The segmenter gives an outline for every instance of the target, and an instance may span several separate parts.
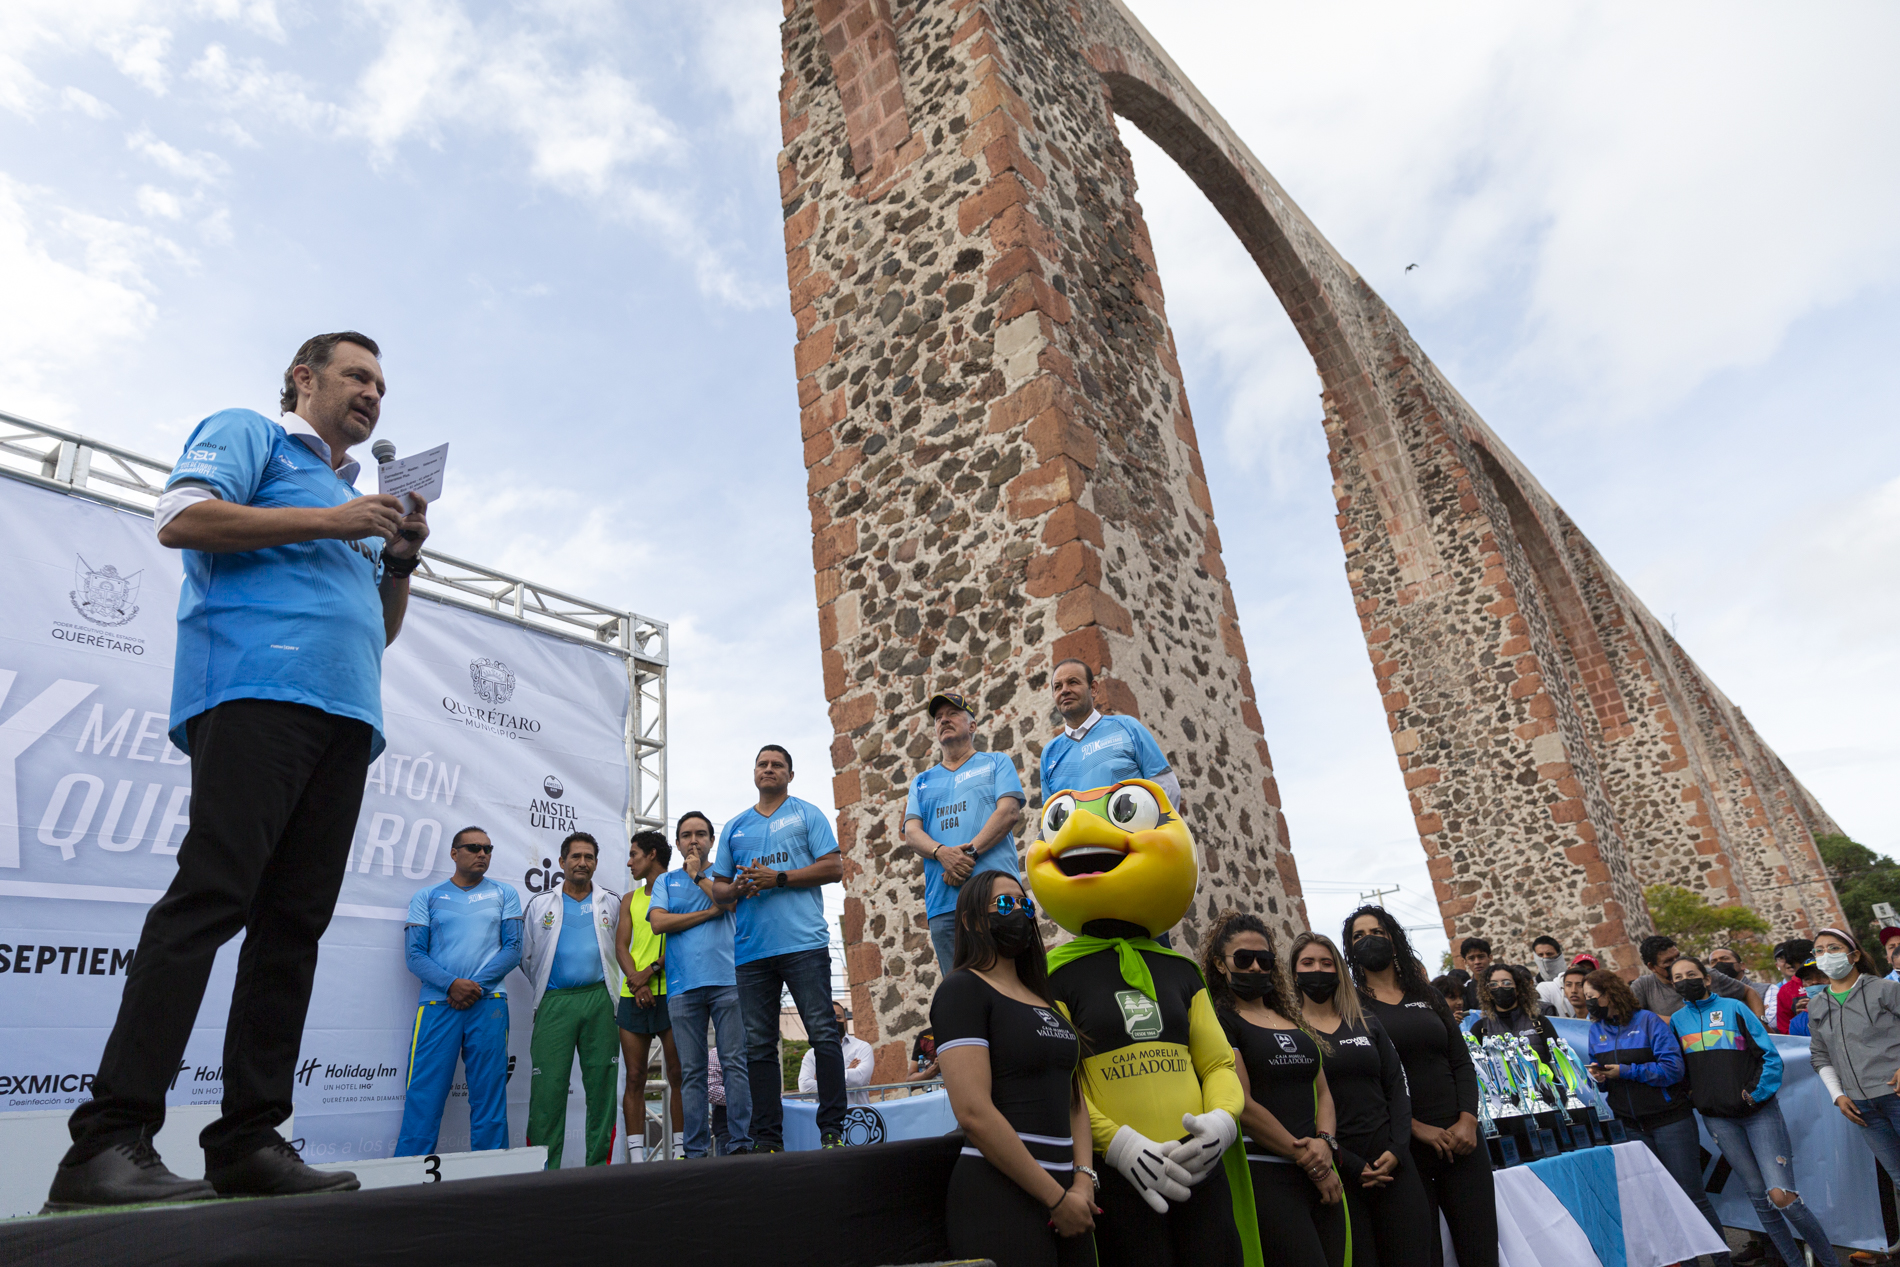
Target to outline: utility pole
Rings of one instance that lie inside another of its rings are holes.
[[[1360,892],[1359,897],[1361,904],[1383,905],[1382,899],[1386,895],[1400,891],[1401,886],[1395,885],[1389,888],[1375,888],[1369,892]]]

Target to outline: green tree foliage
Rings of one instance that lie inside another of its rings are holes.
[[[1772,946],[1765,940],[1772,930],[1769,922],[1751,909],[1740,905],[1713,906],[1702,896],[1676,885],[1648,885],[1643,892],[1656,932],[1671,937],[1685,953],[1704,958],[1715,945],[1729,945],[1748,968],[1765,971],[1772,966]]]
[[[1842,835],[1823,835],[1815,838],[1822,860],[1834,882],[1843,907],[1849,931],[1859,938],[1865,938],[1878,923],[1871,910],[1874,903],[1885,902],[1900,908],[1900,864]]]
[[[811,1045],[808,1041],[788,1038],[781,1041],[782,1088],[786,1092],[794,1092],[798,1090],[798,1076],[804,1055]]]

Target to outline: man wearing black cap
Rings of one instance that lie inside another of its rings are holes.
[[[904,842],[924,860],[926,915],[941,974],[947,977],[954,963],[956,890],[977,871],[998,869],[1020,880],[1013,830],[1019,824],[1026,799],[1015,764],[1004,754],[974,750],[975,709],[959,692],[945,691],[933,695],[927,705],[943,755],[939,763],[911,780],[905,813]]]

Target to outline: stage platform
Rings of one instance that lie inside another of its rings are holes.
[[[943,1199],[963,1138],[959,1135],[815,1152],[577,1169],[376,1189],[326,1196],[220,1201],[122,1211],[10,1219],[0,1224],[0,1263],[56,1267],[268,1265],[272,1267],[415,1267],[419,1263],[662,1263],[677,1267],[757,1259],[781,1267],[883,1267],[946,1261]]]

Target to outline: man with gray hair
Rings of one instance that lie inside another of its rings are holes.
[[[957,892],[977,871],[1000,870],[1020,880],[1014,835],[1026,799],[1014,763],[1007,754],[975,750],[975,706],[957,691],[939,691],[928,700],[927,709],[941,749],[941,762],[911,779],[904,816],[903,842],[925,862],[925,917],[942,978],[948,978],[954,961]]]

